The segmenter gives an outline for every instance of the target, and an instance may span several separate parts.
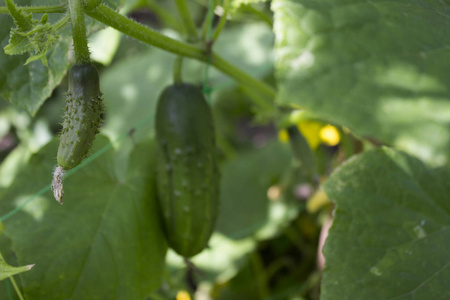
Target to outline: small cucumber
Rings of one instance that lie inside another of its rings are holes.
[[[99,85],[99,75],[95,66],[91,64],[85,64],[81,65],[76,65],[72,66],[69,72],[69,85],[67,94],[64,120],[60,140],[57,157],[58,165],[67,171],[80,164],[82,160],[86,157],[90,149],[101,124],[101,115],[104,109],[102,96]]]
[[[219,198],[219,177],[217,151],[215,144],[215,136],[212,113],[210,108],[200,90],[191,84],[183,83],[177,83],[166,88],[159,97],[156,115],[157,167],[157,180],[158,198],[162,212],[166,237],[171,248],[184,257],[191,257],[202,251],[207,245],[213,231],[218,212]]]

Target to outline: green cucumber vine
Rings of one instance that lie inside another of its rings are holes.
[[[242,299],[369,300],[411,298],[421,300],[449,298],[450,182],[450,78],[448,74],[450,1],[316,0],[3,0],[0,9],[2,50],[0,64],[0,253],[0,299],[52,300],[67,299],[178,299]]]
[[[201,47],[173,39],[134,21],[114,10],[104,4],[100,4],[93,9],[88,10],[82,5],[81,0],[70,0],[68,6],[68,8],[74,30],[74,45],[76,57],[76,61],[89,61],[84,26],[84,14],[129,36],[137,39],[145,43],[162,49],[177,55],[196,59],[210,64],[219,70],[228,75],[247,88],[251,88],[257,93],[262,94],[268,103],[271,103],[275,97],[275,91],[272,87],[244,72],[224,59],[213,51],[211,51],[207,40],[205,46]],[[59,5],[55,6],[19,7],[23,12],[30,13],[64,13],[66,9],[64,5]],[[195,36],[192,26],[191,18],[187,17],[188,13],[187,8],[183,1],[177,1],[180,13],[183,17],[185,24],[191,24],[187,26],[190,38],[194,38]],[[225,24],[226,12],[223,17],[212,37],[213,42],[217,38]],[[0,7],[0,13],[9,13],[8,9],[4,7]]]
[[[176,4],[178,8],[179,13],[182,18],[183,22],[187,29],[188,36],[188,40],[194,42],[197,40],[198,36],[197,30],[194,22],[189,11],[189,9],[185,0],[176,0]]]
[[[218,55],[213,52],[209,52],[206,47],[202,48],[179,41],[173,39],[163,35],[122,15],[103,4],[101,4],[94,10],[87,12],[89,16],[125,34],[135,38],[143,42],[173,53],[179,55],[196,59],[205,62],[209,62],[218,69],[237,80],[241,84],[249,87],[261,93],[269,99],[273,100],[275,96],[275,90],[271,87],[263,82],[258,80],[237,68]]]
[[[56,200],[61,204],[64,193],[63,180],[76,170],[87,156],[101,124],[101,115],[103,111],[102,95],[100,91],[98,71],[92,63],[89,50],[85,20],[86,15],[129,36],[177,55],[174,65],[174,94],[162,96],[168,98],[166,106],[157,117],[156,136],[162,145],[166,139],[171,139],[175,156],[179,156],[178,146],[185,150],[186,156],[195,156],[186,167],[179,163],[178,168],[187,172],[191,170],[189,180],[193,186],[185,191],[184,197],[178,197],[178,190],[163,191],[165,181],[161,178],[158,183],[162,207],[165,203],[181,208],[177,210],[166,209],[163,215],[169,215],[166,225],[166,232],[169,245],[178,253],[186,258],[194,256],[205,249],[213,232],[218,213],[219,188],[220,180],[217,157],[212,112],[201,90],[193,85],[182,83],[181,75],[183,57],[193,58],[206,63],[204,93],[208,95],[209,66],[213,66],[235,79],[255,96],[255,104],[271,108],[276,93],[272,87],[242,71],[215,53],[212,49],[214,44],[226,23],[230,1],[224,0],[224,12],[214,31],[213,24],[213,1],[209,0],[209,7],[201,33],[198,32],[185,0],[176,0],[176,4],[187,34],[186,43],[170,38],[132,20],[96,0],[68,0],[66,4],[53,6],[17,7],[12,0],[7,0],[7,7],[0,8],[0,13],[10,13],[20,31],[20,37],[38,35],[39,39],[28,38],[27,42],[32,44],[34,52],[27,48],[27,52],[34,54],[29,60],[41,59],[43,64],[47,66],[46,55],[57,40],[59,31],[70,22],[72,31],[73,45],[73,64],[69,71],[69,82],[64,119],[57,156],[58,165],[55,170],[51,189]],[[174,163],[177,157],[172,157],[173,151],[165,153],[165,149],[158,149],[160,177],[163,178],[167,163]],[[177,108],[178,119],[183,125],[180,132],[170,132],[167,115],[174,113],[170,104]],[[168,172],[166,181],[177,182],[180,189],[185,188],[187,177],[174,176]],[[22,205],[2,217],[1,221],[15,214],[27,203],[50,188],[46,187]],[[64,13],[61,19],[52,25],[48,21],[48,13]],[[174,228],[170,222],[174,218],[182,221],[183,226]],[[20,299],[24,299],[12,276],[11,281]],[[189,134],[189,143],[176,144]],[[32,14],[44,14],[41,20],[34,20]],[[9,47],[14,50],[15,40],[11,38]],[[175,99],[181,90],[185,99],[179,99]],[[15,53],[11,50],[9,54],[21,54],[26,51],[22,49]],[[46,37],[51,43],[41,44]],[[191,214],[186,218],[188,210]],[[163,158],[171,159],[166,162]]]

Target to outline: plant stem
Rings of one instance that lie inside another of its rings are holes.
[[[264,269],[261,257],[258,252],[253,252],[250,256],[250,262],[252,270],[252,272],[255,276],[254,280],[255,288],[256,288],[259,295],[259,299],[265,299],[268,297],[269,293],[267,285],[267,275],[265,270]]]
[[[217,26],[212,38],[213,43],[218,37],[221,31],[224,27],[226,23],[227,19],[228,12],[229,6],[229,0],[224,0],[223,10],[224,8],[224,10],[218,25]]]
[[[64,5],[56,5],[52,6],[28,6],[26,7],[22,6],[22,7],[18,6],[17,8],[22,10],[23,12],[28,13],[62,13],[66,12],[66,9]],[[1,7],[0,8],[0,14],[9,14],[9,12],[7,8],[3,6]]]
[[[173,73],[174,79],[174,83],[177,84],[181,84],[182,82],[182,65],[183,57],[181,56],[177,56],[174,62]]]
[[[189,57],[201,60],[205,55],[204,50],[194,46],[172,39],[161,34],[124,16],[115,11],[103,4],[101,4],[94,10],[87,12],[89,16],[109,26],[110,26],[123,33],[150,45],[166,50],[175,54]]]
[[[13,277],[14,276],[11,276],[9,277],[14,288],[20,300],[24,300],[23,296],[20,290]]]
[[[205,62],[209,62],[218,69],[236,80],[241,84],[258,91],[270,99],[274,99],[275,95],[274,89],[268,85],[250,76],[228,62],[215,53],[208,54],[206,50],[189,44],[178,41],[163,35],[145,26],[131,20],[101,3],[95,10],[86,12],[89,16],[127,35],[135,38],[143,42],[170,52],[175,54],[192,58]]]
[[[212,52],[212,57],[211,64],[224,73],[229,75],[242,84],[248,88],[252,88],[261,93],[271,100],[275,98],[276,93],[274,89],[268,85],[261,81],[256,79],[227,62],[227,61],[218,55]]]
[[[265,21],[272,29],[273,27],[273,21],[271,17],[267,14],[259,10],[254,8],[251,4],[248,4],[243,6],[245,9],[259,17],[262,21]]]
[[[151,10],[168,26],[178,31],[183,32],[185,29],[182,25],[177,18],[173,17],[170,13],[166,11],[166,9],[153,0],[148,0],[146,4],[147,7]]]
[[[197,29],[189,11],[189,9],[185,0],[175,0],[180,15],[187,30],[188,36],[188,40],[193,42],[197,41],[198,37]]]
[[[214,8],[215,10],[214,3],[211,1],[213,0],[208,0],[208,9],[207,14],[204,21],[202,28],[202,39],[205,40],[209,38],[210,33],[212,25],[212,21],[214,14]]]
[[[69,9],[72,26],[73,43],[74,45],[75,60],[76,64],[81,64],[90,62],[90,55],[88,47],[84,17],[84,12],[82,6],[81,0],[69,0]]]
[[[61,29],[67,24],[70,19],[70,17],[67,13],[66,15],[53,25],[55,30],[57,31]]]
[[[250,89],[245,86],[241,86],[243,91],[254,103],[257,106],[262,110],[265,111],[272,111],[274,108],[273,104],[263,97],[253,89]]]

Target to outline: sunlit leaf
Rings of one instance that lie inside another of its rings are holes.
[[[273,0],[272,5],[275,20],[274,29],[276,37],[276,69],[279,91],[278,100],[282,103],[294,103],[326,119],[343,125],[357,134],[400,147],[435,165],[443,165],[450,160],[450,131],[448,125],[450,121],[450,77],[448,73],[450,62],[450,7],[446,1],[423,0],[415,1],[402,0],[390,1],[376,0],[372,1],[350,0]]]

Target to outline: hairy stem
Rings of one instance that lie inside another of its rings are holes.
[[[56,5],[52,6],[32,6],[22,7],[18,6],[17,8],[22,10],[23,12],[30,13],[62,13],[66,12],[66,9],[64,5]],[[1,7],[0,8],[0,14],[9,14],[9,12],[7,8],[3,6]]]
[[[189,9],[185,0],[176,0],[176,4],[180,15],[187,30],[188,36],[188,40],[191,41],[196,41],[198,38],[197,30],[194,22],[189,11]]]
[[[77,64],[81,64],[90,62],[90,55],[88,47],[84,17],[84,12],[82,6],[81,0],[69,0],[69,9],[72,26],[73,43],[74,45],[75,60]]]
[[[228,13],[229,5],[230,0],[224,0],[223,8],[224,10],[218,25],[217,26],[213,35],[212,40],[213,42],[216,41],[221,31],[224,27],[226,23]]]
[[[204,50],[194,46],[172,39],[161,34],[124,16],[115,11],[103,4],[101,4],[94,10],[87,12],[89,16],[127,35],[135,38],[143,42],[168,51],[178,55],[186,56],[201,60],[205,55]]]
[[[213,53],[211,64],[224,73],[229,75],[242,84],[248,88],[254,89],[262,94],[271,100],[275,99],[275,90],[271,87],[265,83],[261,81],[256,79],[227,62],[227,61],[218,55]]]
[[[172,28],[180,32],[184,32],[182,31],[186,29],[182,26],[181,22],[170,13],[163,7],[158,4],[155,0],[150,0],[146,1],[146,6],[154,12],[163,22],[163,23]]]
[[[54,24],[55,31],[56,29],[57,31],[61,29],[69,22],[70,18],[70,17],[67,13],[66,15]]]
[[[215,67],[236,80],[241,84],[258,91],[271,100],[275,98],[275,92],[273,88],[245,73],[222,58],[218,55],[212,52],[209,54],[207,50],[189,44],[178,41],[163,35],[147,27],[129,19],[108,7],[101,3],[95,10],[86,12],[89,16],[127,35],[135,38],[143,42],[154,46],[178,55],[184,56],[211,63]]]

